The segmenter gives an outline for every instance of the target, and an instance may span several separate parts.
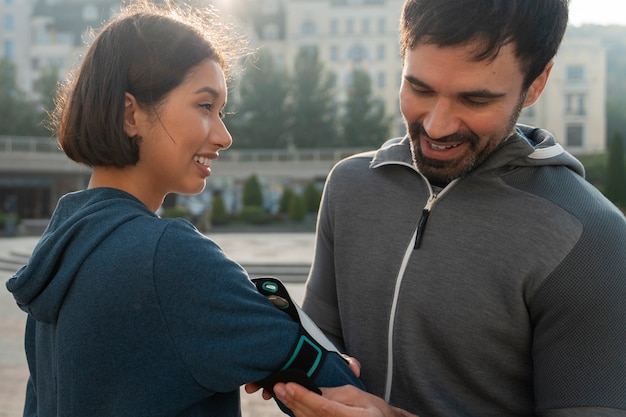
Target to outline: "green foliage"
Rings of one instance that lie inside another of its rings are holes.
[[[59,76],[59,72],[57,67],[54,66],[45,68],[40,72],[39,77],[34,83],[34,89],[39,95],[40,106],[42,107],[44,112],[49,113],[54,110],[54,102],[56,98]]]
[[[606,154],[602,153],[597,154],[581,155],[576,157],[584,166],[586,179],[597,188],[602,189],[604,186],[606,175],[607,161]]]
[[[44,121],[46,118],[46,114],[40,110],[38,104],[27,99],[25,93],[18,89],[15,80],[15,68],[11,61],[5,58],[0,58],[0,135],[39,136],[48,136],[49,133],[44,126]]]
[[[272,220],[271,216],[260,206],[244,206],[239,214],[239,218],[242,222],[251,224],[256,225],[262,225],[269,224]]]
[[[624,147],[621,135],[619,133],[615,133],[609,145],[608,164],[605,195],[616,205],[624,207],[626,206],[626,170],[624,158]]]
[[[334,82],[334,75],[324,69],[323,65],[318,56],[318,51],[316,47],[304,47],[299,50],[295,61],[290,110],[289,118],[291,122],[290,129],[295,145],[302,148],[330,147],[336,145],[337,133],[335,116],[337,107],[333,89]]]
[[[312,183],[308,183],[304,191],[304,198],[306,210],[307,213],[317,213],[320,204],[321,196],[321,192],[315,184],[311,182]]]
[[[293,189],[289,187],[285,187],[281,196],[281,198],[279,204],[279,213],[282,214],[287,214],[289,209],[289,205],[292,197],[294,193]]]
[[[293,194],[291,198],[289,203],[288,216],[290,221],[296,222],[300,222],[300,223],[304,221],[306,217],[306,204],[303,196],[298,194]]]
[[[246,180],[244,184],[243,195],[243,206],[252,206],[263,207],[263,197],[261,188],[260,184],[256,175],[252,175]]]
[[[238,87],[231,88],[231,98],[227,111],[231,115],[227,117],[226,122],[237,148],[277,148],[286,146],[288,133],[285,109],[289,85],[285,71],[276,68],[271,53],[262,49],[256,62],[249,62]]]
[[[172,207],[164,209],[161,215],[162,218],[179,218],[190,219],[190,216],[191,217],[189,212],[186,208],[177,206],[176,207]]]
[[[342,122],[342,134],[340,144],[342,146],[354,147],[359,146],[378,146],[388,137],[390,130],[392,121],[390,117],[386,117],[384,103],[372,97],[371,80],[369,75],[366,71],[360,70],[356,70],[352,72],[352,83],[348,91],[348,98],[345,104],[345,112]]]
[[[212,205],[211,220],[213,224],[218,225],[223,225],[227,224],[230,220],[229,214],[226,209],[225,203],[221,193],[217,193],[213,196]]]

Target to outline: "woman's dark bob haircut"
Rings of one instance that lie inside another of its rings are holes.
[[[150,112],[157,112],[159,105],[165,101],[169,92],[183,82],[190,70],[206,59],[211,59],[219,63],[226,74],[235,68],[246,47],[246,39],[221,21],[214,9],[176,6],[166,1],[164,5],[156,5],[149,1],[137,1],[125,7],[103,27],[90,46],[79,68],[69,79],[60,92],[51,124],[57,135],[59,146],[70,159],[91,167],[100,166],[123,167],[136,164],[139,157],[138,137],[130,138],[125,134],[124,125],[125,93],[131,93],[143,109]]]

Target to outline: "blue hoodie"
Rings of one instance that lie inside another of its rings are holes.
[[[25,344],[30,373],[24,416],[240,416],[239,387],[244,383],[261,380],[279,369],[289,357],[299,334],[300,326],[259,294],[242,267],[232,260],[212,241],[198,232],[190,223],[180,219],[160,219],[130,194],[114,189],[102,188],[76,192],[62,197],[48,227],[27,263],[6,283],[21,308],[28,313]],[[338,354],[327,354],[314,381],[320,387],[360,383]]]

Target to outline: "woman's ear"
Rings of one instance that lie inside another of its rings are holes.
[[[129,93],[125,93],[124,118],[124,129],[127,136],[131,138],[136,136],[139,134],[138,119],[138,112],[140,109],[138,105],[137,101],[133,95]]]
[[[546,85],[551,71],[554,65],[554,61],[550,61],[543,71],[533,82],[530,86],[527,91],[526,97],[523,106],[525,107],[529,106],[533,104],[538,100],[542,93]]]

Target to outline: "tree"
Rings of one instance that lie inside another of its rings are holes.
[[[57,66],[53,66],[42,69],[37,80],[34,83],[34,90],[39,94],[39,104],[42,110],[47,114],[54,110],[54,102],[56,98],[59,78],[59,72]]]
[[[306,187],[303,194],[305,203],[306,211],[308,213],[317,213],[320,203],[321,197],[321,193],[317,186],[313,182],[309,182]]]
[[[298,52],[294,66],[293,87],[290,104],[290,110],[291,132],[295,146],[304,148],[327,147],[336,145],[337,133],[335,116],[336,106],[333,89],[334,81],[334,75],[324,70],[323,66],[318,57],[318,51],[316,47],[303,47]]]
[[[265,50],[261,50],[258,60],[254,63],[250,62],[247,68],[243,73],[238,89],[239,93],[237,99],[231,101],[227,112],[232,114],[226,120],[227,124],[237,148],[271,148],[286,147],[288,132],[287,126],[288,122],[285,111],[285,103],[287,98],[289,85],[285,72],[276,68],[271,54]],[[237,93],[237,86],[232,89]]]
[[[218,225],[223,225],[229,223],[229,218],[223,197],[220,192],[216,192],[213,197],[211,219],[213,224]]]
[[[621,135],[619,133],[615,133],[609,145],[609,155],[606,186],[606,196],[615,204],[622,207],[626,207],[626,171],[624,157],[624,148]]]
[[[306,217],[306,204],[302,195],[297,194],[293,194],[290,200],[288,212],[289,216],[289,220],[296,222],[303,222]]]
[[[342,134],[340,144],[343,146],[378,146],[388,137],[392,121],[390,117],[385,115],[385,110],[384,103],[372,96],[371,81],[369,74],[366,71],[357,69],[352,72],[352,83],[348,90],[348,97],[344,107],[344,113],[342,125]]]
[[[261,188],[260,184],[256,175],[252,175],[244,182],[243,197],[243,207],[263,207],[263,197]]]
[[[25,94],[16,86],[15,77],[15,68],[11,61],[3,57],[0,61],[0,135],[39,136],[43,136],[49,133],[43,125],[45,114],[38,110],[36,103],[28,100]]]
[[[294,193],[293,189],[290,187],[285,187],[281,196],[281,198],[279,204],[279,213],[282,214],[288,214],[289,206],[292,197]]]

